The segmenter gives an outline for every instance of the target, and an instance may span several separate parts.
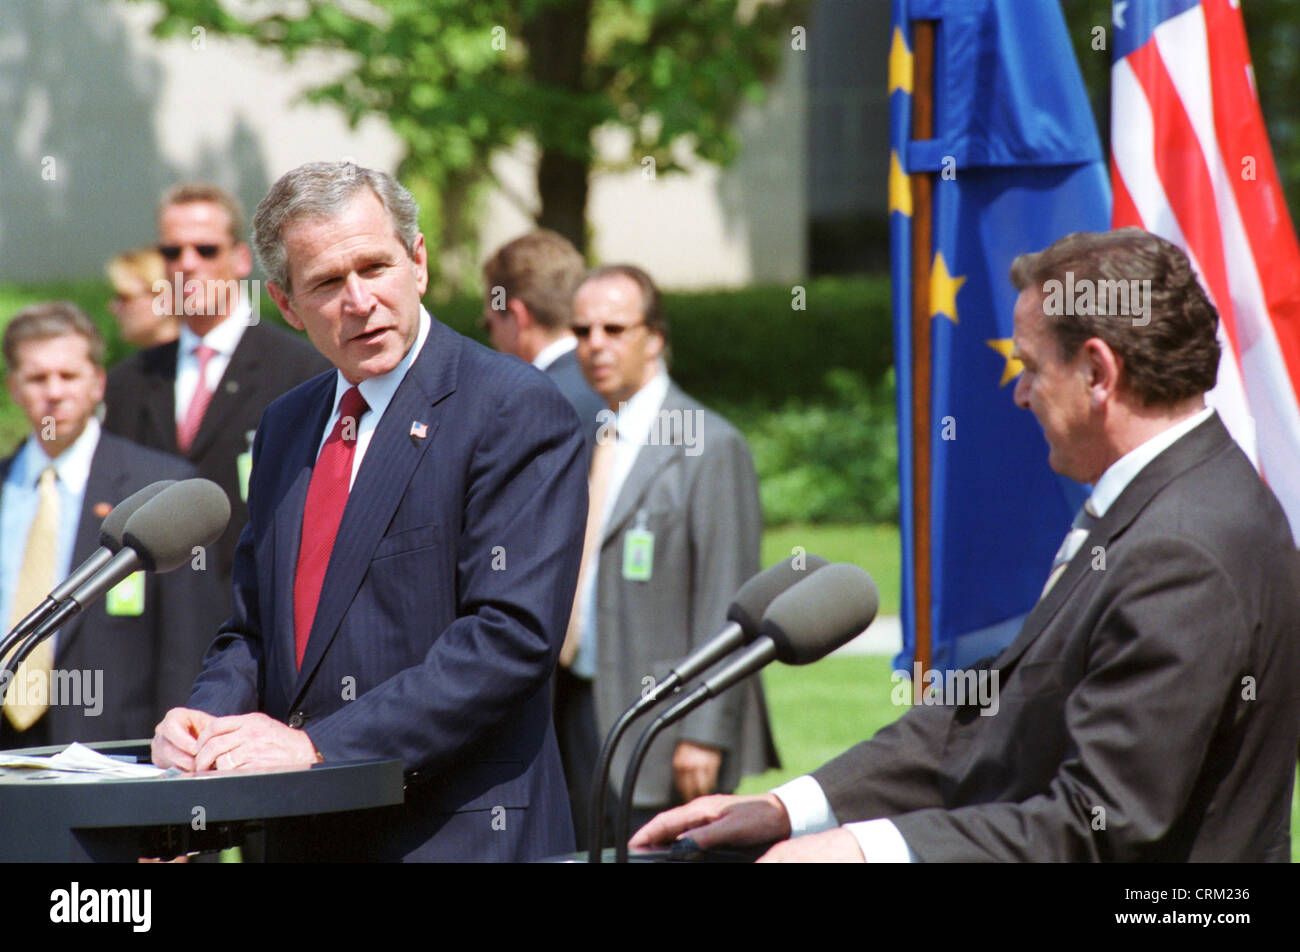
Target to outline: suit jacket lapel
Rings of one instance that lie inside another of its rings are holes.
[[[1017,636],[996,660],[997,667],[1005,669],[1014,663],[1037,638],[1069,600],[1074,590],[1091,570],[1093,546],[1100,545],[1107,549],[1128,527],[1157,493],[1189,468],[1230,447],[1233,442],[1216,414],[1182,437],[1143,468],[1121,493],[1097,524],[1051,590],[1034,606]]]
[[[257,324],[245,329],[213,394],[188,455],[193,460],[206,452],[221,433],[224,423],[236,405],[255,400],[261,377],[260,368],[262,360],[261,333]]]
[[[683,452],[682,435],[679,431],[677,421],[689,408],[684,405],[682,392],[671,382],[647,441],[640,448],[633,466],[621,488],[602,535],[602,547],[634,516],[646,491],[663,469],[678,460]],[[672,431],[665,436],[659,423],[662,419],[672,421]],[[659,412],[681,410],[680,414],[659,416]],[[650,443],[658,435],[658,446]]]
[[[393,397],[373,435],[348,498],[325,577],[314,623],[292,696],[295,704],[333,639],[370,566],[371,556],[391,521],[420,460],[432,442],[446,406],[437,406],[454,390],[462,340],[435,319],[423,347]],[[411,423],[417,421],[427,425],[427,434],[418,440],[411,436]]]
[[[175,411],[175,379],[177,370],[179,343],[175,341],[158,348],[139,384],[144,392],[137,395],[137,405],[141,407],[147,420],[145,437],[139,441],[147,445],[156,446],[174,455],[180,455],[177,441]]]
[[[113,507],[126,496],[124,469],[119,455],[110,441],[101,436],[94,454],[84,494],[70,569],[74,569],[99,546],[99,531],[105,512],[96,513],[96,507],[103,503]],[[82,632],[84,612],[59,631],[56,647],[56,664],[63,660]]]
[[[308,395],[304,397],[307,406],[315,408],[299,431],[299,437],[284,450],[275,464],[283,469],[289,483],[274,515],[273,564],[273,587],[276,592],[273,631],[280,650],[273,652],[276,667],[267,674],[277,680],[284,695],[290,696],[298,674],[296,663],[293,591],[306,499],[317,451],[325,425],[332,413],[336,376],[331,374],[312,384]]]

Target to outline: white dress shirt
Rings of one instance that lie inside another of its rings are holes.
[[[577,343],[576,337],[571,334],[567,334],[542,349],[534,358],[532,362],[533,366],[540,370],[544,371],[560,357],[567,353],[576,349]]]
[[[1088,507],[1098,517],[1102,517],[1131,481],[1161,453],[1212,415],[1214,409],[1207,407],[1151,438],[1112,464],[1099,479],[1088,500]],[[840,826],[823,791],[813,776],[803,775],[771,791],[782,801],[789,816],[793,836],[815,833]],[[896,826],[888,819],[880,818],[844,825],[856,838],[867,862],[915,862],[914,857]]]
[[[214,395],[249,322],[252,307],[242,299],[239,306],[223,321],[201,338],[182,321],[179,332],[177,373],[175,383],[176,422],[180,424],[184,420],[198,380],[199,362],[195,351],[201,343],[215,350],[206,367],[206,381],[209,391]]]
[[[357,436],[352,465],[350,488],[355,479],[374,433],[396,391],[420,352],[428,336],[431,326],[431,317],[421,305],[417,338],[402,360],[389,372],[363,380],[358,387],[369,408],[357,423]],[[336,371],[336,387],[331,414],[327,420],[318,448],[318,456],[339,418],[341,397],[352,385],[340,372]]]

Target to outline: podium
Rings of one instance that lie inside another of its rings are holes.
[[[399,760],[321,763],[308,768],[258,770],[242,769],[141,779],[87,779],[79,774],[50,779],[30,775],[36,771],[0,770],[0,862],[134,862],[142,855],[161,855],[220,844],[221,836],[231,843],[238,831],[266,820],[376,808],[401,804],[404,798],[403,769]],[[87,744],[101,753],[143,764],[150,761],[150,742],[137,740]],[[13,754],[54,755],[62,746],[6,751]]]

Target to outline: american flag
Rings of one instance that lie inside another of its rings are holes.
[[[1223,353],[1217,385],[1208,398],[1281,501],[1296,537],[1300,538],[1300,251],[1270,150],[1258,100],[1239,0],[1116,0],[1113,7],[1111,166],[1114,226],[1136,225],[1168,239],[1186,251],[1220,313]]]

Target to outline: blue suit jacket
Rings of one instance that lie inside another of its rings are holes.
[[[306,496],[319,441],[332,408],[335,374],[321,375],[271,403],[258,429],[249,499],[250,519],[240,538],[233,571],[233,616],[213,643],[191,696],[191,706],[220,715],[260,710],[306,731],[326,761],[398,757],[409,775],[404,806],[313,824],[289,823],[268,835],[268,858],[529,860],[573,847],[567,797],[550,717],[549,687],[573,597],[585,523],[586,495],[582,440],[574,411],[544,374],[460,336],[435,320],[424,345],[373,435],[345,508],[301,670],[295,665],[292,592]],[[413,422],[428,428],[422,438],[412,435]]]

